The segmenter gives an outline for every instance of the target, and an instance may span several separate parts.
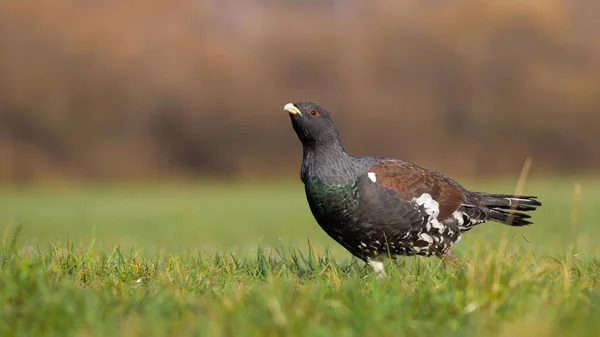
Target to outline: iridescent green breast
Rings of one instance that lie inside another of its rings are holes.
[[[305,183],[305,189],[309,205],[314,216],[321,226],[340,224],[351,218],[358,206],[358,186],[357,181],[350,185],[343,185],[331,184],[319,181],[313,181]]]

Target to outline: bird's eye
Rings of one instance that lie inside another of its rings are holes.
[[[312,108],[309,112],[310,115],[313,116],[320,116],[319,112],[317,110],[313,109]]]

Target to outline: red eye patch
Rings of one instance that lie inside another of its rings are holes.
[[[317,110],[313,109],[312,108],[309,112],[310,115],[315,116],[320,116],[319,112]]]

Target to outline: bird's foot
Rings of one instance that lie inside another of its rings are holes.
[[[369,260],[367,263],[374,271],[376,275],[377,279],[384,279],[388,278],[388,276],[385,272],[384,267],[384,265],[382,261],[374,260]]]

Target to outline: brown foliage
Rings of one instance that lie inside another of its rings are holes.
[[[482,0],[445,2],[416,0],[359,2],[257,1],[93,1],[63,0],[58,2],[9,0],[0,2],[0,160],[0,178],[22,181],[51,177],[109,178],[171,174],[253,174],[267,169],[270,174],[296,172],[301,150],[282,108],[288,101],[311,100],[320,103],[333,113],[346,148],[352,152],[407,158],[436,169],[467,174],[518,172],[525,157],[533,156],[536,168],[548,171],[581,171],[600,166],[600,156],[596,148],[600,126],[600,19],[596,1],[504,1]]]

